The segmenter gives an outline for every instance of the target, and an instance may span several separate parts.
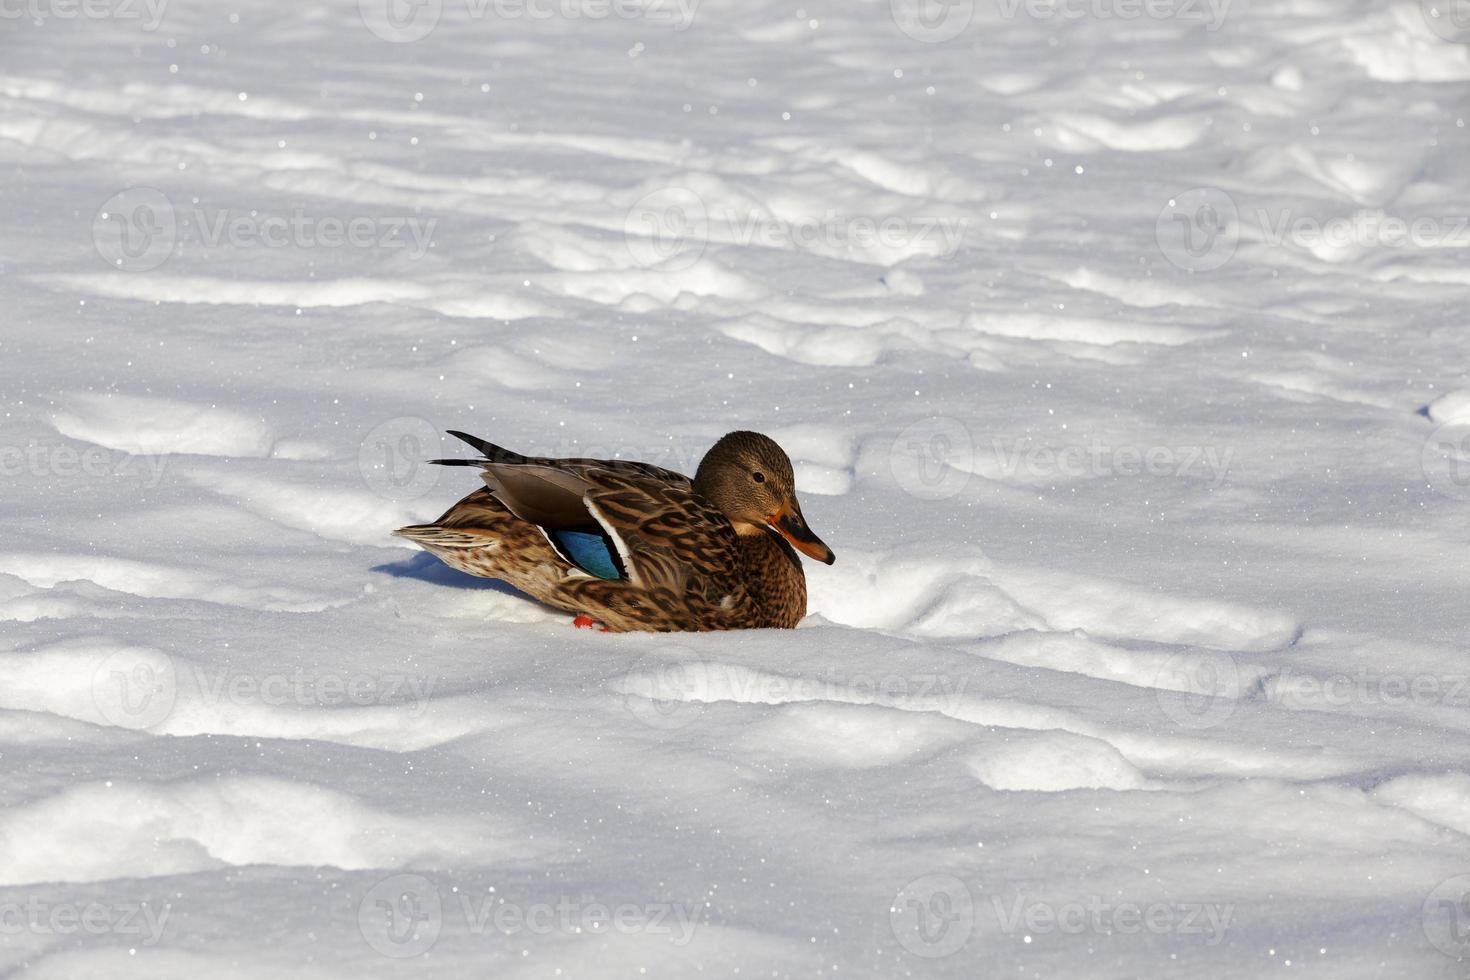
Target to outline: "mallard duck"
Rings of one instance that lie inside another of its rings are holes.
[[[834,553],[808,528],[795,494],[793,468],[787,455],[770,437],[742,430],[724,435],[704,456],[694,478],[645,463],[616,460],[531,458],[458,431],[449,432],[481,453],[483,458],[435,460],[437,464],[478,467],[486,486],[464,497],[434,522],[395,530],[461,572],[503,580],[547,605],[576,614],[575,625],[599,625],[607,631],[695,631],[796,626],[806,613],[806,582],[798,551],[830,565]]]

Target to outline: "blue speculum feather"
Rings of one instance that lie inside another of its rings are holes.
[[[548,532],[563,555],[579,568],[599,578],[611,580],[623,579],[617,559],[608,541],[601,534],[568,530],[555,530]]]

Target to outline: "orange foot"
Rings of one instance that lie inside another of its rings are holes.
[[[610,630],[586,614],[579,614],[574,619],[572,623],[575,628],[582,629],[590,629],[594,628],[601,632],[610,632]]]

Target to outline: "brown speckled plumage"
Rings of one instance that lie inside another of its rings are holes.
[[[486,455],[484,459],[444,461],[479,467],[487,486],[466,496],[432,524],[409,526],[396,531],[463,572],[505,581],[550,606],[597,620],[611,631],[696,631],[767,627],[792,628],[805,616],[807,595],[803,567],[789,540],[829,564],[832,554],[806,527],[796,500],[790,462],[772,440],[754,433],[731,433],[710,450],[694,481],[684,475],[646,464],[623,461],[528,458],[455,432]],[[599,577],[573,564],[547,537],[559,529],[588,526],[606,531],[625,575],[615,579]]]

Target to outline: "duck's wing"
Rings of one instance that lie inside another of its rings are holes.
[[[690,485],[690,479],[681,473],[651,464],[625,460],[603,460],[588,458],[533,457],[518,453],[478,437],[455,430],[446,430],[448,434],[454,436],[481,453],[481,458],[452,458],[430,460],[434,464],[456,466],[483,466],[486,462],[559,467],[590,465],[624,474],[648,477],[674,485]]]
[[[739,562],[736,534],[726,518],[696,494],[686,478],[666,479],[658,468],[612,461],[568,460],[521,462],[480,461],[482,476],[492,495],[516,516],[540,528],[559,555],[570,564],[600,579],[622,579],[641,589],[666,589],[681,596],[693,579],[718,580],[734,574]]]

